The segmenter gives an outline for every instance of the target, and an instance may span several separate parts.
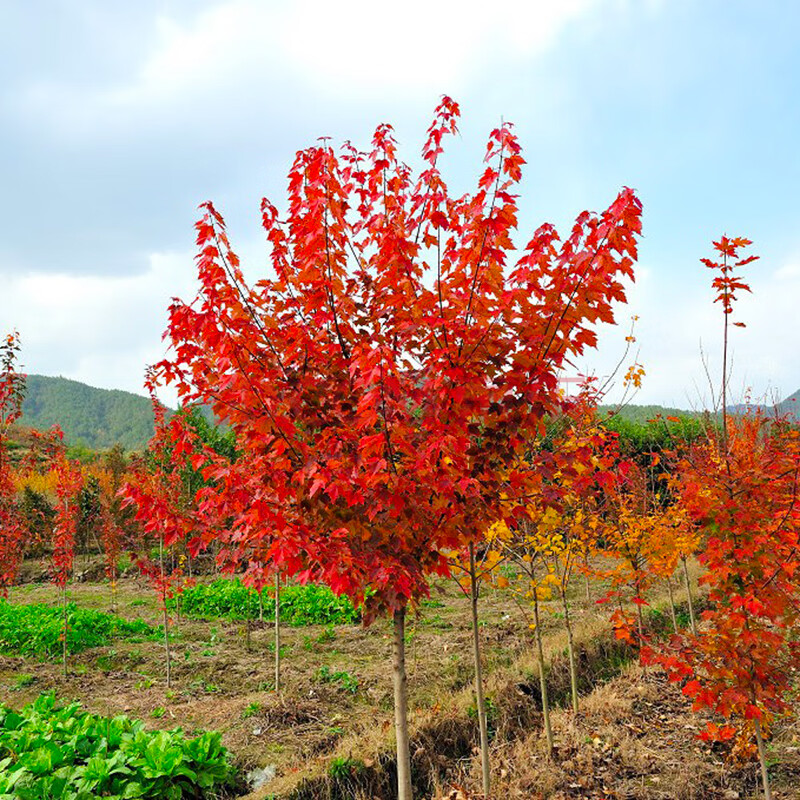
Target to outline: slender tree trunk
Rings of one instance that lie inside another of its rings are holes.
[[[67,598],[66,583],[63,584],[62,591],[63,623],[63,641],[62,650],[63,676],[67,678],[67,653],[68,615]]]
[[[545,667],[539,612],[538,598],[534,592],[534,617],[537,648],[537,653],[540,677],[540,683],[543,718],[548,750],[548,755],[552,756],[554,747],[554,743],[550,719],[550,714]]]
[[[405,664],[405,625],[406,607],[394,610],[393,678],[397,759],[398,791],[398,800],[412,800],[413,796],[412,791],[410,767],[410,756],[407,705],[407,686]]]
[[[476,702],[479,725],[481,749],[481,759],[483,794],[488,799],[490,795],[490,775],[488,729],[484,694],[478,621],[478,611],[479,589],[477,581],[474,544],[470,542],[470,573],[472,626],[475,678]]]
[[[771,788],[770,785],[766,760],[765,749],[760,723],[760,719],[755,720],[755,728],[759,759],[761,770],[764,793],[765,800],[772,800]]]
[[[685,586],[687,594],[691,629],[693,635],[697,635],[697,630],[693,604],[690,580],[687,563],[687,559],[684,555],[682,558],[683,570],[685,582]]]
[[[171,689],[171,655],[169,639],[169,621],[166,604],[166,599],[165,595],[162,599],[162,607],[164,631],[164,640],[166,659],[166,680],[167,688]]]
[[[571,696],[573,712],[577,714],[579,710],[578,680],[576,659],[575,655],[573,634],[569,610],[569,606],[563,582],[559,585],[563,609],[568,640],[568,653],[570,670],[571,690]]]
[[[162,609],[164,632],[164,640],[166,660],[166,678],[167,688],[171,689],[171,656],[169,640],[169,620],[167,612],[167,597],[165,581],[164,554],[164,543],[163,536],[159,537],[159,558],[161,579]]]
[[[677,635],[678,631],[678,627],[677,620],[671,576],[668,576],[666,581],[668,589],[670,606],[671,617],[674,631]]]
[[[591,589],[589,575],[589,558],[588,554],[585,554],[583,559],[584,573],[583,571],[584,581],[585,595],[587,603],[591,603]]]
[[[280,644],[281,640],[280,633],[280,573],[276,570],[275,595],[274,638],[275,653],[274,670],[274,684],[276,693],[281,692],[280,671]]]
[[[263,587],[258,590],[259,615],[259,621],[263,622],[264,615],[263,592]]]
[[[643,622],[642,613],[642,608],[639,602],[635,603],[636,610],[637,624],[639,639],[640,646],[644,640]],[[637,596],[638,599],[638,593]]]
[[[118,574],[116,564],[112,564],[109,569],[110,588],[111,598],[111,609],[112,613],[117,613],[117,599],[116,601]]]

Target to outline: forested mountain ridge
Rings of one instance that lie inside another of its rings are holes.
[[[22,426],[45,431],[56,424],[62,427],[68,445],[83,445],[93,450],[107,449],[120,443],[126,450],[143,450],[153,434],[154,427],[151,404],[148,398],[125,391],[96,388],[71,379],[28,374],[26,396],[23,406]],[[652,405],[627,405],[618,411],[620,417],[633,423],[643,424],[658,415],[664,418],[668,416],[693,417],[701,416],[699,412]],[[791,413],[800,419],[800,390],[777,405],[779,413]],[[617,408],[612,406],[600,406],[601,416]],[[731,411],[742,410],[746,407],[732,407]]]
[[[126,391],[96,388],[70,379],[29,374],[26,379],[26,393],[20,425],[44,431],[56,424],[60,426],[69,445],[83,445],[94,450],[107,449],[118,443],[128,450],[143,450],[154,432],[152,407],[149,399]]]

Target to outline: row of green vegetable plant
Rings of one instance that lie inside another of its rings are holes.
[[[175,608],[179,602],[181,613],[188,617],[205,619],[218,618],[238,620],[274,617],[275,600],[264,592],[260,594],[237,579],[222,578],[210,583],[186,587],[178,597],[168,601],[168,607]],[[342,624],[355,624],[361,621],[361,612],[345,597],[336,596],[328,587],[310,584],[304,585],[290,585],[282,587],[279,607],[280,621],[291,626]]]
[[[0,598],[0,654],[42,658],[56,658],[62,654],[64,622],[64,609],[44,604],[13,604]],[[89,648],[108,645],[113,638],[124,637],[130,640],[154,638],[161,630],[141,620],[127,620],[116,615],[79,607],[71,603],[66,606],[66,642],[68,653],[77,653]]]
[[[233,789],[235,773],[219,733],[209,731],[188,740],[180,729],[169,731],[146,731],[140,721],[123,716],[108,718],[87,713],[77,702],[59,708],[54,693],[41,696],[18,712],[0,705],[0,800],[38,800],[43,797],[64,800],[87,800],[94,797],[117,798],[157,798],[169,800],[215,796]]]

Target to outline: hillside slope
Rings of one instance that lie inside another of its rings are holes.
[[[151,437],[154,429],[150,399],[124,391],[95,388],[79,382],[59,377],[28,375],[26,396],[23,406],[22,426],[45,430],[56,424],[62,428],[68,445],[81,444],[92,449],[107,449],[117,443],[130,450],[142,450]]]

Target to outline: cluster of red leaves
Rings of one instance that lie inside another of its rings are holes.
[[[134,464],[127,480],[120,490],[123,508],[130,507],[135,510],[135,518],[141,528],[141,536],[131,554],[139,571],[148,581],[163,603],[174,595],[177,583],[182,579],[182,567],[166,570],[162,551],[178,542],[191,540],[197,531],[198,521],[193,498],[187,496],[183,473],[188,466],[190,445],[185,442],[185,437],[191,435],[191,429],[184,424],[179,414],[166,419],[164,408],[154,397],[155,433],[150,443],[148,457]],[[161,556],[155,560],[151,551],[156,544]]]
[[[15,333],[8,334],[0,345],[0,596],[7,596],[8,589],[13,583],[23,555],[25,527],[15,498],[16,492],[8,449],[8,429],[20,417],[25,385],[25,375],[17,371],[16,362],[19,349],[19,336]]]
[[[63,433],[58,429],[54,429],[48,436],[51,455],[51,465],[56,477],[56,514],[53,529],[53,560],[52,581],[63,590],[72,573],[74,559],[75,539],[79,515],[79,494],[84,485],[84,478],[80,465],[68,459],[63,444]]]
[[[723,235],[720,240],[712,244],[722,258],[722,262],[706,258],[701,259],[701,263],[712,270],[718,270],[720,274],[712,280],[712,286],[717,292],[714,302],[721,303],[725,316],[731,314],[737,291],[751,291],[749,286],[738,276],[733,274],[733,270],[751,263],[760,257],[753,255],[739,259],[739,249],[751,245],[752,241],[743,237],[730,238]],[[744,323],[736,322],[732,324],[740,327],[745,327]]]
[[[525,501],[548,482],[548,463],[530,458],[529,443],[542,433],[544,415],[561,410],[557,374],[571,359],[596,343],[594,324],[613,321],[612,304],[624,300],[622,278],[631,278],[642,206],[628,188],[601,214],[582,213],[563,242],[550,224],[541,226],[516,258],[512,235],[517,225],[516,189],[524,160],[509,124],[492,131],[476,192],[452,198],[437,166],[444,137],[455,132],[459,106],[444,97],[423,146],[424,168],[417,177],[398,158],[390,126],[378,127],[368,153],[347,145],[338,155],[325,144],[299,152],[289,174],[287,219],[266,199],[261,210],[275,276],[248,286],[220,215],[209,202],[197,227],[199,293],[193,304],[173,303],[168,330],[175,356],[157,365],[154,381],[174,384],[183,403],[205,403],[234,431],[242,455],[233,463],[201,456],[208,485],[197,499],[206,530],[223,537],[222,556],[238,562],[258,555],[286,573],[321,581],[359,601],[370,585],[373,610],[400,607],[427,590],[426,574],[448,572],[444,553],[461,548],[497,520],[524,513]]]

